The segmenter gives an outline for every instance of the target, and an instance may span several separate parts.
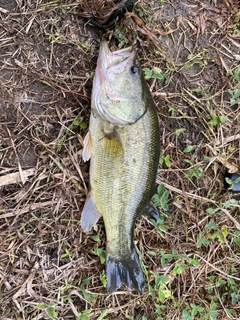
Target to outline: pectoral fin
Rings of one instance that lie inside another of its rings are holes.
[[[92,149],[92,139],[90,131],[89,130],[83,141],[84,147],[82,153],[82,157],[84,162],[88,161],[91,157]]]
[[[103,141],[104,146],[105,150],[106,153],[110,152],[112,154],[108,156],[111,157],[113,162],[115,158],[123,157],[124,153],[123,147],[120,134],[119,133],[118,128],[111,124],[105,123],[102,129]]]
[[[92,195],[91,192],[90,192],[86,200],[81,216],[81,220],[80,222],[82,229],[86,232],[90,231],[93,226],[95,225],[101,216],[98,211],[93,201]]]

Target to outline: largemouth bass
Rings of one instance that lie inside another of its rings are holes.
[[[112,293],[124,283],[130,288],[144,291],[144,277],[137,253],[133,241],[133,234],[136,217],[143,213],[156,214],[156,210],[149,204],[155,189],[155,182],[159,159],[159,127],[156,109],[137,57],[132,47],[113,52],[109,50],[107,43],[102,41],[100,48],[96,71],[93,82],[90,124],[88,133],[84,140],[84,147],[82,155],[84,161],[90,160],[90,181],[91,189],[81,215],[81,226],[84,231],[89,231],[102,215],[107,236],[106,261],[106,271],[108,292]]]

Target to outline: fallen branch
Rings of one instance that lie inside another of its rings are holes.
[[[20,172],[10,173],[3,176],[0,176],[0,187],[5,186],[12,184],[14,184],[23,183],[24,185],[23,181],[26,182],[26,181],[29,177],[34,175],[35,173],[35,168],[30,168],[32,169],[22,170],[20,174]]]

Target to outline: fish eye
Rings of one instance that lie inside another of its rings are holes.
[[[132,66],[130,69],[131,74],[135,75],[139,74],[139,68],[136,66]]]

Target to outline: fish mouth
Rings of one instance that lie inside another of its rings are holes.
[[[133,61],[135,57],[136,53],[133,47],[133,46],[118,50],[118,51],[111,52],[106,41],[104,39],[101,44],[99,54],[99,59],[98,63],[99,69],[100,72],[104,72],[104,70],[109,70],[111,67],[111,71],[116,72],[114,73],[119,73],[128,65],[131,60]]]

